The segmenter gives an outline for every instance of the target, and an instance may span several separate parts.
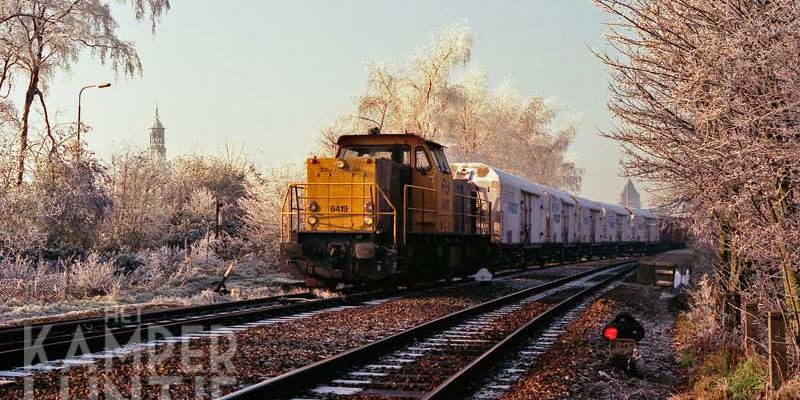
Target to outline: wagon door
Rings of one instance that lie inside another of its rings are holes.
[[[536,194],[530,193],[531,214],[530,227],[531,243],[542,243],[545,238],[545,214],[544,199],[540,196]]]
[[[528,200],[524,193],[520,202],[520,217],[519,224],[520,242],[523,244],[527,244],[529,241],[529,220],[530,210]]]
[[[523,192],[521,202],[522,216],[521,221],[522,243],[527,244],[532,243],[535,239],[533,235],[533,216],[536,208],[535,203],[535,195],[527,192]]]
[[[580,243],[581,241],[581,207],[577,204],[571,207],[572,215],[570,231],[571,242],[575,242]]]
[[[589,210],[589,243],[594,244],[596,243],[597,227],[599,220],[599,213],[595,210]]]
[[[562,203],[563,207],[562,226],[562,243],[569,243],[569,235],[571,220],[572,206],[564,203]],[[561,202],[560,198],[558,201]]]
[[[545,217],[544,238],[544,243],[550,243],[555,241],[555,236],[553,232],[553,214],[554,214],[552,210],[553,206],[553,197],[547,193],[545,200],[545,208],[544,213]]]

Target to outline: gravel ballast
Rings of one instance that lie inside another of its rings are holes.
[[[504,396],[502,400],[545,399],[665,399],[684,381],[675,359],[672,340],[676,312],[670,306],[670,300],[656,287],[625,283],[612,290],[595,302],[579,317],[571,323],[559,339],[546,353],[542,355],[524,379],[520,381]],[[640,376],[630,376],[611,366],[607,356],[608,343],[602,338],[602,328],[620,312],[629,312],[644,326],[646,337],[637,345],[640,356],[636,364]]]

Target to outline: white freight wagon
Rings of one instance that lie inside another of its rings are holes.
[[[492,214],[494,241],[506,245],[518,245],[539,246],[548,242],[549,232],[561,229],[561,225],[553,226],[548,223],[549,219],[547,214],[550,209],[548,202],[548,194],[545,188],[499,169],[480,163],[458,163],[451,166],[457,179],[465,179],[486,190],[489,200],[492,204]],[[557,220],[561,220],[559,211]]]
[[[565,192],[550,188],[544,188],[548,195],[547,207],[549,205],[549,211],[548,215],[550,219],[551,233],[548,237],[552,239],[551,243],[557,243],[567,245],[579,243],[578,236],[578,210],[577,203],[571,195]]]
[[[615,204],[601,203],[604,209],[606,221],[607,238],[606,242],[613,243],[628,243],[632,241],[633,235],[632,222],[631,213],[623,207]]]
[[[567,254],[577,257],[617,253],[622,248],[632,251],[643,246],[636,246],[660,241],[659,217],[648,210],[628,209],[619,205],[597,202],[534,183],[497,168],[481,163],[457,163],[450,165],[455,179],[471,182],[483,192],[492,205],[491,223],[494,243],[500,244],[505,255],[511,254],[518,259],[532,258],[524,255],[538,252],[540,259],[557,259]]]
[[[602,205],[594,201],[579,197],[573,196],[578,205],[579,210],[578,231],[579,241],[583,244],[588,244],[593,245],[602,243],[605,231],[605,226],[604,211]]]

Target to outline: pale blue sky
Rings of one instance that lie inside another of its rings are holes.
[[[599,136],[597,130],[610,128],[611,117],[607,109],[607,73],[588,48],[603,49],[604,15],[587,0],[449,1],[304,0],[268,1],[244,0],[176,0],[153,37],[147,24],[134,24],[129,11],[119,8],[120,36],[135,41],[145,68],[142,78],[116,79],[110,70],[85,56],[69,74],[56,77],[48,90],[50,107],[59,110],[58,121],[74,121],[77,92],[83,84],[112,80],[113,88],[85,93],[83,119],[95,129],[85,136],[91,148],[104,157],[127,145],[145,146],[156,100],[166,129],[167,156],[192,152],[219,152],[225,145],[246,150],[260,165],[305,159],[320,127],[347,109],[365,81],[364,61],[379,56],[403,61],[418,46],[427,43],[434,30],[462,20],[468,22],[476,36],[472,61],[487,70],[493,83],[511,75],[522,94],[540,94],[561,108],[563,115],[578,115],[579,129],[571,154],[586,171],[581,195],[599,200],[614,202],[625,181],[617,176],[619,153],[616,144]]]

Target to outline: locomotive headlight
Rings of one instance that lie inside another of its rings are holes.
[[[364,224],[368,226],[372,226],[373,222],[374,222],[372,217],[368,216],[365,216],[363,219]]]
[[[318,222],[318,218],[315,216],[312,216],[308,217],[307,221],[310,225],[315,226]]]
[[[315,212],[319,211],[319,206],[317,202],[315,201],[311,201],[309,205],[309,209],[311,212]]]
[[[340,169],[344,169],[346,165],[345,161],[342,159],[337,159],[335,163],[335,166]]]
[[[373,202],[371,201],[367,201],[364,206],[364,208],[365,212],[370,213],[372,213],[374,210]]]

